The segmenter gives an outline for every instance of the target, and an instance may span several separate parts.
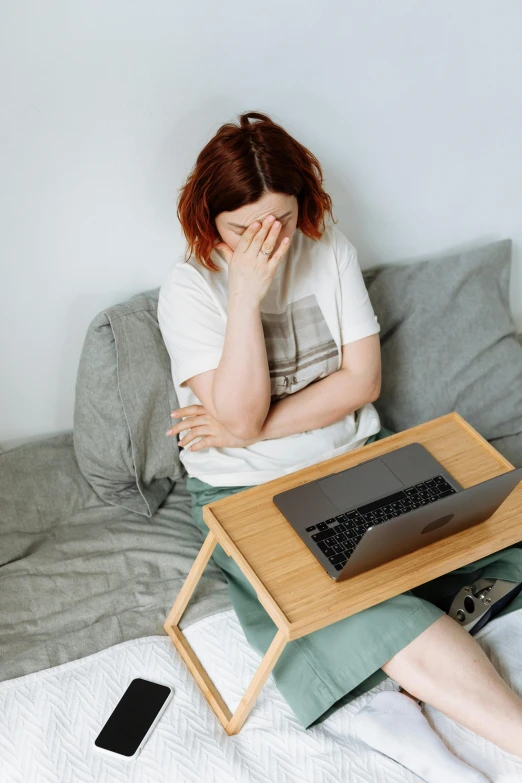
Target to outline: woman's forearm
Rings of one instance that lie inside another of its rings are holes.
[[[221,358],[215,373],[212,394],[214,406],[219,422],[238,438],[249,438],[258,434],[266,417],[270,406],[271,392],[269,370],[259,304],[238,301],[232,298],[228,303],[225,339]]]
[[[366,404],[378,398],[378,392],[369,385],[368,379],[357,375],[347,369],[343,368],[318,381],[312,383],[303,389],[273,403],[259,434],[256,441],[283,437],[325,427],[336,422]]]

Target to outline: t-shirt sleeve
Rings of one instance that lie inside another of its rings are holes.
[[[341,322],[340,326],[341,336],[340,346],[380,332],[381,328],[373,309],[358,261],[356,249],[336,226],[332,226],[334,250],[337,262],[341,293]]]
[[[169,281],[161,287],[158,300],[158,321],[161,333],[172,362],[172,371],[178,384],[183,387],[185,381],[193,376],[218,367],[225,341],[226,323],[204,281],[199,278],[195,270],[180,265],[175,271]]]

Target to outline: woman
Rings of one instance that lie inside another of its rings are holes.
[[[204,536],[209,531],[202,517],[202,506],[255,485],[394,434],[382,426],[373,403],[380,391],[380,328],[365,287],[355,248],[334,225],[324,226],[325,212],[331,213],[331,199],[322,188],[322,169],[313,155],[266,115],[251,112],[240,115],[240,125],[224,124],[199,155],[178,201],[178,214],[188,245],[186,258],[174,264],[160,290],[158,313],[160,328],[172,361],[173,380],[181,408],[172,414],[179,420],[166,434],[180,435],[181,459],[187,471],[194,521]],[[486,781],[484,777],[451,754],[421,714],[423,701],[522,759],[522,701],[504,682],[476,641],[445,613],[458,589],[481,576],[522,581],[522,551],[513,546],[287,644],[272,673],[274,681],[305,729],[390,676],[401,689],[381,692],[355,717],[360,738],[431,782]],[[263,656],[277,629],[237,565],[218,544],[212,556],[226,576],[230,599],[250,644]]]

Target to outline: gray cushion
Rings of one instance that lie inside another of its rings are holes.
[[[84,343],[77,374],[73,437],[76,457],[82,473],[99,496],[107,502],[150,517],[171,491],[174,482],[186,472],[179,458],[179,449],[176,437],[167,437],[165,432],[173,424],[169,414],[179,406],[172,380],[170,359],[158,326],[157,307],[159,292],[158,288],[134,296],[129,301],[109,308],[96,316],[89,326]]]
[[[511,240],[506,239],[478,248],[439,258],[402,264],[383,264],[363,271],[366,286],[381,327],[382,384],[380,397],[374,404],[381,417],[383,425],[395,431],[401,431],[455,410],[502,453],[517,467],[522,465],[522,347],[510,309],[509,294],[511,259]]]
[[[516,467],[522,467],[522,432],[514,435],[496,439],[492,439],[490,442],[502,455]]]

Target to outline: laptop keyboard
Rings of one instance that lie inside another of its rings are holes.
[[[306,528],[306,532],[311,533],[311,538],[334,566],[338,572],[342,569],[368,528],[440,499],[456,492],[442,475],[438,475],[370,503],[355,508]]]

